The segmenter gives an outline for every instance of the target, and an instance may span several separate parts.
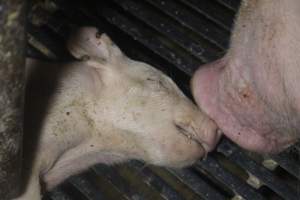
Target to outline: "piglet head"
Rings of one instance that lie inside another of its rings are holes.
[[[94,95],[93,110],[95,122],[100,128],[104,134],[105,133],[121,137],[121,141],[118,146],[114,151],[123,152],[127,158],[140,159],[152,164],[176,167],[182,167],[193,163],[199,158],[204,156],[214,148],[220,136],[217,132],[217,128],[214,122],[205,115],[183,94],[172,80],[160,71],[145,63],[134,61],[125,56],[121,51],[110,39],[107,35],[98,33],[96,28],[86,27],[81,29],[69,40],[68,47],[73,56],[84,61],[92,70],[95,78],[94,85],[95,90]]]

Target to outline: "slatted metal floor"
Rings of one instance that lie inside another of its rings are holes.
[[[189,84],[190,76],[200,65],[221,57],[228,47],[230,32],[232,28],[234,16],[239,6],[239,0],[111,0],[93,1],[47,0],[41,1],[34,0],[29,17],[28,32],[28,56],[48,60],[63,61],[72,59],[65,49],[65,40],[72,29],[85,25],[97,26],[101,31],[108,33],[126,54],[132,58],[149,63],[171,76],[183,91],[190,97]],[[223,139],[215,151],[208,156],[206,160],[200,161],[192,167],[181,170],[175,170],[145,165],[137,160],[121,165],[108,167],[101,164],[93,167],[81,174],[71,178],[44,196],[44,200],[121,200],[125,199],[140,200],[158,200],[162,199],[173,200],[188,200],[203,199],[207,200],[238,199],[254,200],[267,199],[273,199],[300,200],[300,144],[296,145],[285,152],[275,156],[259,156],[242,150],[227,139]]]

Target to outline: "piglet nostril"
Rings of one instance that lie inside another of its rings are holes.
[[[178,131],[184,135],[189,138],[191,138],[191,136],[189,132],[186,128],[179,124],[175,123],[175,126]]]
[[[188,125],[178,123],[174,123],[174,124],[176,128],[179,132],[181,134],[188,138],[189,140],[193,141],[202,147],[205,148],[206,144],[202,141],[197,138],[197,134],[195,129],[192,127],[191,127]]]

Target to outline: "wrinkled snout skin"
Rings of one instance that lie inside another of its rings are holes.
[[[25,145],[26,156],[32,156],[30,160],[26,158],[25,168],[26,178],[23,194],[17,199],[28,200],[40,199],[41,182],[47,189],[51,189],[68,177],[81,171],[97,163],[111,164],[126,161],[130,159],[139,159],[151,164],[172,167],[182,167],[190,165],[213,149],[220,137],[216,125],[189,100],[178,88],[173,81],[161,72],[144,63],[132,60],[123,54],[107,35],[98,33],[96,28],[84,27],[74,33],[68,42],[67,46],[73,56],[81,61],[64,64],[50,64],[33,61],[28,62],[28,70],[25,118],[25,136],[28,140]],[[41,98],[41,102],[34,102]],[[42,109],[37,105],[42,105]]]
[[[264,0],[243,0],[231,39],[230,49],[224,57],[212,63],[200,67],[192,79],[192,91],[197,103],[218,125],[225,135],[244,148],[257,152],[268,153],[275,153],[283,150],[297,141],[300,136],[300,60],[300,2],[296,0],[278,0],[274,1]]]

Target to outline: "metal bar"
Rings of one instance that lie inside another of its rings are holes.
[[[224,28],[219,26],[204,15],[198,13],[186,7],[186,6],[175,1],[167,0],[146,0],[151,4],[164,13],[168,15],[178,22],[184,27],[188,28],[188,30],[194,31],[197,35],[201,36],[202,40],[199,40],[200,43],[203,43],[203,38],[218,47],[214,49],[220,49],[224,50],[228,45],[228,40],[225,39],[229,36],[229,31],[224,29]],[[186,3],[186,1],[182,1],[182,3]],[[189,35],[187,34],[184,36],[186,37]]]
[[[25,53],[26,43],[25,30],[26,8],[26,1],[22,0],[8,1],[1,0],[0,3],[0,196],[2,200],[10,199],[18,195],[21,185],[21,176],[22,134],[24,87],[25,85]]]
[[[94,167],[93,168],[93,169],[97,175],[103,176],[113,184],[128,200],[133,199],[145,200],[147,199],[144,195],[139,192],[141,191],[136,191],[135,188],[130,187],[130,186],[127,180],[120,176],[118,172],[111,167],[106,166],[102,165],[98,165]]]
[[[192,171],[193,170],[187,169],[177,170],[169,169],[170,172],[177,177],[180,181],[184,183],[188,186],[197,194],[202,198],[208,200],[214,199],[219,200],[224,200],[226,199],[224,195],[219,192],[219,191],[212,187],[207,183],[200,177]]]
[[[295,150],[297,150],[299,155],[300,153],[300,142],[296,143],[294,146]]]
[[[94,182],[91,177],[95,176],[95,174],[92,174],[91,171],[88,171],[80,175],[72,177],[69,180],[69,182],[77,188],[81,193],[85,195],[87,199],[92,200],[104,200],[106,199],[99,191],[99,187],[98,189],[95,183],[94,185]]]
[[[45,60],[50,59],[40,51],[33,46],[29,43],[27,45],[27,54],[26,52],[27,57],[36,58],[36,59],[39,58]]]
[[[239,8],[241,0],[213,0],[216,1],[221,4],[234,11],[237,12]]]
[[[205,160],[199,161],[195,167],[198,168],[202,168],[212,175],[213,176],[219,181],[225,185],[232,191],[242,197],[246,200],[253,200],[253,199],[257,200],[261,200],[265,199],[262,195],[249,186],[246,182],[237,177],[222,167],[218,161],[214,158],[212,156],[208,156]]]
[[[94,25],[101,26],[101,24],[97,23],[98,21],[97,17],[89,13],[90,11],[85,9],[82,5],[88,5],[88,2],[82,2],[78,1],[73,3],[75,4],[71,4],[67,1],[63,0],[53,0],[55,4],[57,4],[65,16],[64,16],[69,23],[71,22],[72,23],[68,25],[74,26],[72,25],[76,24],[74,25],[85,26],[90,25],[90,26]],[[81,3],[78,5],[76,5],[76,3]],[[56,23],[58,22],[54,22],[54,24]]]
[[[180,194],[166,183],[166,182],[154,173],[148,168],[146,166],[144,169],[144,164],[143,164],[140,162],[134,161],[136,162],[130,162],[128,165],[137,171],[139,176],[146,184],[150,186],[161,193],[159,194],[165,198],[163,199],[172,200],[184,200],[184,198],[180,196]]]
[[[293,175],[299,179],[299,185],[300,183],[300,156],[299,152],[296,151],[296,149],[291,149],[286,151],[285,151],[277,155],[272,156],[272,159],[276,161],[279,165]]]
[[[68,57],[70,56],[66,50],[64,40],[58,35],[54,33],[47,27],[46,26],[38,27],[30,23],[28,23],[28,30],[29,28],[30,32],[28,35],[28,42],[37,49],[42,52],[50,58],[48,59],[57,60],[59,56],[60,57]]]
[[[219,4],[216,4],[214,1],[210,0],[204,0],[200,1],[196,0],[179,0],[183,3],[187,5],[191,8],[195,10],[209,19],[219,25],[226,30],[230,32],[232,28],[235,12],[229,9],[227,9],[223,6]],[[222,13],[221,15],[219,14]]]
[[[213,51],[213,47],[206,42],[208,41],[203,40],[200,42],[201,38],[196,39],[192,39],[189,35],[180,29],[179,28],[178,24],[175,24],[170,20],[156,12],[155,12],[148,7],[144,3],[140,1],[124,0],[114,0],[114,2],[121,6],[126,12],[128,12],[136,17],[159,32],[167,37],[193,55],[204,62],[207,62],[207,57],[210,60],[216,59],[215,55]]]
[[[218,147],[218,151],[225,155],[227,157],[232,161],[236,163],[252,175],[259,179],[263,184],[267,186],[283,198],[287,200],[299,200],[299,195],[298,197],[297,192],[292,189],[282,180],[277,177],[268,170],[251,159],[244,153],[235,145],[228,140],[223,140]]]
[[[64,182],[64,183],[60,185],[61,186],[55,188],[49,193],[45,194],[43,200],[88,200],[84,195],[71,184],[68,182]]]
[[[63,200],[61,199],[66,200],[74,200],[71,196],[66,193],[65,192],[62,188],[62,186],[59,187],[54,189],[53,189],[49,195],[44,195],[46,196],[42,199],[45,200]]]

